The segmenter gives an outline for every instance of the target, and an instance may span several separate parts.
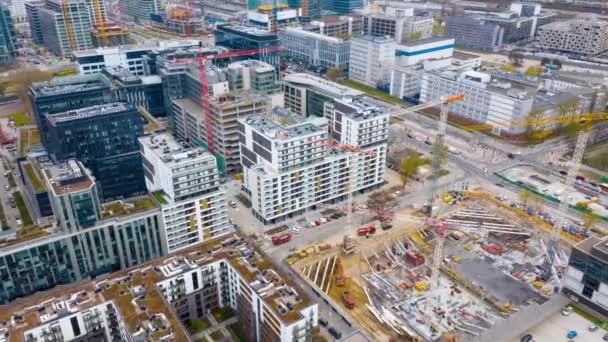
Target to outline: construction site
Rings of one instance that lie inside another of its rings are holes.
[[[346,239],[351,246],[346,251],[344,243],[333,246],[325,244],[309,246],[293,253],[288,262],[319,294],[327,297],[376,341],[400,340],[433,341],[443,338],[465,341],[481,334],[498,321],[516,313],[520,308],[535,303],[543,303],[561,287],[556,277],[543,278],[541,266],[546,250],[543,240],[550,236],[550,231],[523,213],[483,193],[468,192],[459,194],[459,198],[442,208],[443,214],[432,220],[411,209],[405,209],[393,214],[394,229],[386,230],[356,227]],[[562,273],[568,257],[561,251],[554,265],[557,273]]]

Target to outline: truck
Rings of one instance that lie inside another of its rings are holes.
[[[344,305],[349,309],[354,309],[355,305],[355,304],[354,300],[350,297],[350,293],[348,291],[344,291],[342,294],[342,300]]]
[[[376,227],[374,226],[371,226],[367,227],[359,228],[357,231],[357,235],[361,236],[365,236],[368,234],[374,234],[376,231]]]
[[[272,238],[272,242],[275,246],[283,244],[289,242],[291,239],[291,234],[283,234],[285,235],[273,236]]]

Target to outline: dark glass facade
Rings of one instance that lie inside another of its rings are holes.
[[[80,161],[91,170],[100,188],[101,197],[104,202],[146,194],[146,190],[138,139],[143,133],[143,119],[134,106],[120,103],[116,103],[103,106],[86,107],[74,112],[53,115],[47,118],[49,145],[53,146],[52,157],[56,162],[74,158]],[[117,110],[106,110],[111,106],[119,106]]]
[[[235,50],[256,49],[260,49],[272,47],[277,47],[280,45],[278,36],[274,33],[248,27],[236,25],[219,25],[214,32],[215,36],[215,42],[216,46],[221,46]],[[278,66],[280,62],[278,52],[265,54],[245,57],[241,59],[249,59],[253,58]]]

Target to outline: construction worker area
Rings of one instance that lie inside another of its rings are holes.
[[[318,297],[333,302],[337,315],[350,317],[376,341],[394,341],[409,337],[435,340],[441,336],[458,340],[466,340],[479,335],[498,322],[534,302],[543,303],[562,286],[554,275],[565,270],[567,258],[561,251],[556,255],[553,265],[554,274],[545,278],[541,267],[546,253],[545,242],[552,236],[552,226],[542,224],[521,209],[512,207],[484,193],[459,192],[457,197],[436,219],[428,219],[420,212],[409,209],[401,211],[394,216],[409,216],[408,220],[393,221],[394,226],[387,230],[369,224],[354,228],[342,245],[314,245],[293,252],[288,262],[296,272],[310,283]],[[569,246],[577,242],[562,234],[561,245]]]

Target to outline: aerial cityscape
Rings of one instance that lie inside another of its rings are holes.
[[[296,342],[426,342],[608,342],[608,0],[0,0],[0,342]]]

